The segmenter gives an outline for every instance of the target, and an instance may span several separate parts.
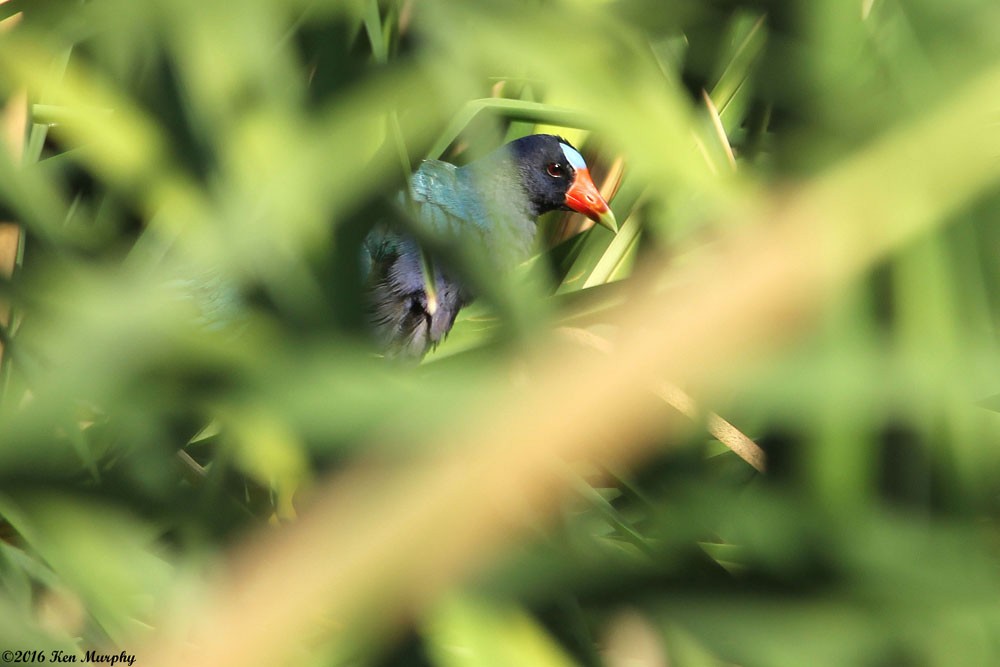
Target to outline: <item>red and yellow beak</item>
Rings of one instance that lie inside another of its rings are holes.
[[[567,192],[565,198],[566,206],[575,211],[584,215],[615,233],[619,232],[616,219],[607,202],[599,192],[586,168],[576,168],[575,178]]]

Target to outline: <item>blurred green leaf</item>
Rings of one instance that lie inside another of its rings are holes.
[[[434,664],[440,667],[498,667],[515,664],[534,665],[541,667],[567,667],[576,663],[563,653],[545,631],[521,610],[503,607],[472,599],[445,600],[428,620],[427,633]]]
[[[157,535],[154,528],[116,509],[70,497],[56,495],[20,494],[15,498],[2,498],[1,512],[27,540],[33,550],[49,564],[65,585],[80,595],[100,626],[117,643],[124,643],[148,622],[172,577],[172,567],[150,549]]]

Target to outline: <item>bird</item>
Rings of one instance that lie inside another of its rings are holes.
[[[579,212],[617,234],[617,222],[608,204],[595,185],[582,154],[566,139],[552,134],[534,134],[511,141],[479,159],[460,166],[438,160],[424,160],[410,178],[409,188],[399,193],[398,202],[422,232],[446,242],[473,244],[495,271],[509,271],[531,256],[538,216],[550,211],[567,210]],[[460,310],[475,297],[447,265],[425,251],[413,234],[380,222],[364,238],[362,253],[363,277],[368,322],[377,344],[387,357],[419,361],[448,335]]]

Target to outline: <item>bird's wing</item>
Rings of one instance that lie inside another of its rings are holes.
[[[467,251],[481,253],[477,259],[499,271],[509,270],[530,256],[536,230],[535,219],[520,187],[510,181],[509,175],[493,171],[485,173],[468,167],[458,168],[450,164],[432,160],[424,162],[413,178],[411,189],[413,201],[418,211],[417,222],[425,227],[427,232],[446,242],[460,242]]]
[[[481,234],[486,227],[489,214],[483,208],[481,197],[462,170],[454,165],[436,160],[426,160],[412,176],[410,191],[416,215],[416,222],[428,233],[444,240],[452,241],[462,238],[468,238],[470,234]]]
[[[429,235],[445,240],[454,239],[476,227],[476,223],[482,216],[475,194],[469,191],[468,185],[459,176],[459,170],[455,165],[435,160],[426,160],[411,178],[409,197],[400,192],[398,203],[411,214],[413,222]],[[373,228],[364,241],[362,264],[364,276],[368,277],[380,262],[390,261],[402,252],[410,251],[414,246],[409,235],[401,233],[388,225],[381,223]]]

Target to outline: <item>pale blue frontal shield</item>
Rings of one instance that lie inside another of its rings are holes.
[[[581,154],[574,148],[564,143],[560,143],[560,146],[569,164],[576,170],[587,169],[587,166]]]

